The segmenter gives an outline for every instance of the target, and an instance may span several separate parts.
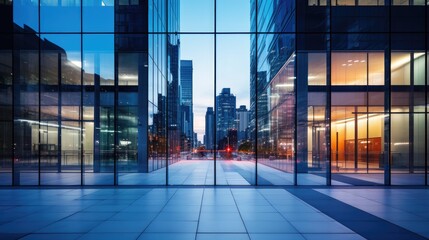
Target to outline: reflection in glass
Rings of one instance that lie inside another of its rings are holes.
[[[81,32],[81,0],[40,0],[40,32]]]
[[[21,35],[15,35],[14,42],[14,47],[22,50],[14,52],[13,60],[14,68],[13,74],[14,80],[14,134],[14,144],[15,148],[14,155],[14,170],[13,183],[16,185],[37,185],[39,181],[38,177],[39,159],[39,92],[39,53],[38,46],[31,42],[35,38],[31,38]]]
[[[83,32],[114,32],[114,0],[83,0],[82,4],[83,6],[82,12],[83,24]]]
[[[13,22],[20,27],[21,30],[31,32],[35,32],[39,30],[39,1],[37,0],[15,0],[17,1],[13,1]]]
[[[215,127],[214,80],[214,35],[184,34],[180,34],[180,74],[176,80],[173,74],[168,80],[168,123],[168,174],[169,184],[174,185],[184,184],[193,185],[215,185],[215,167],[214,163],[215,155],[214,151],[215,147]],[[173,73],[174,62],[171,61],[169,68]]]
[[[254,152],[255,140],[254,136],[249,133],[251,112],[249,111],[250,101],[249,97],[250,95],[249,88],[244,86],[249,86],[250,72],[250,34],[243,35],[217,35],[216,82],[216,104],[215,110],[216,132],[216,143],[217,148],[216,159],[216,183],[220,185],[226,185],[230,184],[239,185],[251,185],[255,184],[256,169]],[[234,172],[234,177],[223,172]]]
[[[180,32],[214,32],[214,0],[180,0]],[[175,15],[169,15],[169,22],[173,22]]]
[[[12,84],[13,80],[12,69],[12,53],[11,44],[8,45],[6,43],[4,46],[0,51],[0,112],[3,114],[0,114],[0,185],[12,185],[12,166],[13,152],[12,137],[13,133],[12,94]],[[5,43],[8,39],[10,43],[11,38],[4,38]]]

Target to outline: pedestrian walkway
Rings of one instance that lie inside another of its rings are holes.
[[[425,189],[396,189],[379,187],[365,188],[286,188],[246,187],[237,188],[221,187],[191,187],[181,188],[164,187],[158,188],[33,189],[0,189],[0,239],[122,239],[167,239],[171,240],[244,239],[248,240],[287,239],[311,240],[316,239],[429,239],[429,191]]]

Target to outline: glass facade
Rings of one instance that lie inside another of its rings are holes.
[[[0,110],[0,185],[428,185],[428,127],[427,60],[429,28],[429,7],[427,1],[411,0],[233,0],[61,0],[0,1]]]

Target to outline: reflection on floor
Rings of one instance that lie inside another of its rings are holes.
[[[256,167],[254,161],[221,160],[216,161],[216,171],[214,169],[214,162],[210,160],[183,160],[168,166],[168,181],[170,185],[214,185],[215,177],[213,172],[216,172],[216,185],[255,185],[256,179],[255,171]],[[118,177],[118,185],[165,185],[167,180],[166,171],[166,167],[149,173],[139,173],[119,172]],[[384,182],[384,174],[358,173],[332,173],[332,185],[382,185]],[[294,185],[293,173],[281,171],[263,164],[257,164],[258,172],[257,181],[258,185]],[[40,181],[41,185],[80,185],[81,179],[80,173],[70,172],[54,173],[56,172],[42,172],[40,175]],[[84,185],[114,185],[113,173],[99,173],[85,172],[83,177]],[[392,174],[392,185],[420,185],[424,184],[424,174]],[[298,185],[326,185],[326,177],[324,173],[298,173],[297,180]],[[20,181],[21,185],[38,185],[38,174],[34,172],[21,172],[20,177]],[[0,175],[0,185],[10,185],[11,179],[11,174],[4,173]]]
[[[429,238],[429,192],[425,189],[396,189],[380,187],[364,188],[290,188],[238,187],[234,188],[220,187],[193,187],[185,188],[163,187],[133,188],[104,187],[98,188],[47,189],[40,188],[18,189],[0,189],[0,240],[15,239],[31,240],[40,239],[72,239],[87,240],[91,239],[152,240],[207,240],[211,239],[238,240],[292,239],[301,240],[348,239],[352,240],[371,239],[398,239],[417,240]]]

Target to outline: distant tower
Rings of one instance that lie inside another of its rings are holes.
[[[214,114],[213,107],[208,107],[207,110],[205,117],[205,133],[204,142],[206,149],[211,150],[215,149],[214,148]]]
[[[217,136],[216,136],[218,140],[222,140],[223,138],[227,137],[228,130],[237,128],[235,123],[236,117],[236,97],[231,93],[230,88],[223,88],[220,94],[216,98],[216,104],[217,108],[216,117],[216,126]]]
[[[247,139],[247,132],[249,128],[250,113],[247,109],[245,105],[241,105],[236,111],[237,132],[238,143],[239,142],[240,142]]]
[[[181,128],[182,132],[188,139],[192,146],[189,147],[195,146],[193,138],[194,138],[193,115],[193,64],[192,60],[181,60],[180,63],[180,103],[182,107],[181,114]]]

